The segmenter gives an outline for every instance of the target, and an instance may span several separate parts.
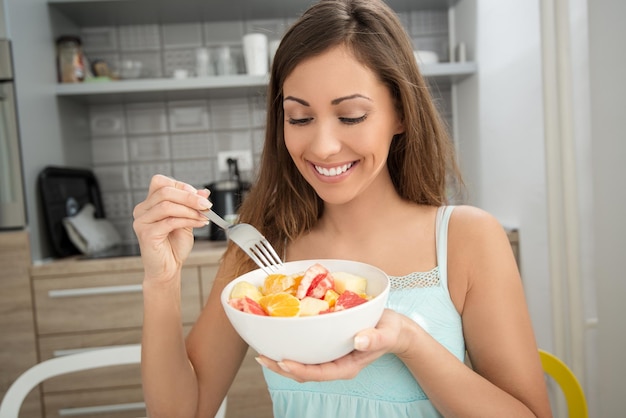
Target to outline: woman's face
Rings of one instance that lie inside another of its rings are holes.
[[[349,201],[377,182],[390,182],[386,161],[393,136],[404,131],[388,88],[377,78],[376,74],[356,60],[345,46],[338,46],[300,63],[285,80],[283,87],[284,128],[285,144],[297,168],[325,202],[339,204]]]

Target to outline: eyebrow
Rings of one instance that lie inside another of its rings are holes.
[[[338,98],[332,100],[331,103],[333,105],[337,105],[344,101],[358,98],[362,98],[371,101],[369,97],[356,93],[351,95]],[[283,99],[284,102],[290,100],[299,103],[304,106],[310,107],[310,105],[307,101],[292,96],[288,96]]]

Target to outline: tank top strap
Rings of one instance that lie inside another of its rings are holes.
[[[447,289],[448,288],[447,277],[447,259],[448,225],[451,213],[454,209],[454,206],[442,206],[438,208],[436,219],[436,246],[437,262],[441,284]]]

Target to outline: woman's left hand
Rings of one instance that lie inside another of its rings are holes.
[[[259,354],[258,359],[259,363],[277,373],[300,382],[337,380],[354,378],[362,369],[384,354],[389,353],[399,354],[406,352],[409,346],[407,332],[403,332],[407,320],[418,326],[408,318],[389,309],[385,309],[381,318],[376,327],[359,332],[354,339],[355,350],[348,354],[334,361],[321,364],[309,365],[287,360],[277,362]]]

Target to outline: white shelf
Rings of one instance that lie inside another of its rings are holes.
[[[48,5],[60,12],[79,26],[84,27],[88,26],[162,23],[176,23],[200,21],[223,21],[252,19],[292,18],[299,15],[317,0],[156,0],[48,0]],[[416,9],[445,9],[457,3],[459,0],[387,0],[388,5],[398,12]]]
[[[235,75],[181,79],[146,79],[115,81],[77,83],[73,84],[58,84],[56,88],[56,95],[87,103],[128,102],[134,102],[158,100],[180,100],[211,97],[230,97],[256,95],[264,95],[268,82],[268,76]],[[456,83],[476,73],[477,69],[476,63],[468,62],[466,63],[444,63],[424,65],[421,69],[424,76],[437,82],[450,83]]]

